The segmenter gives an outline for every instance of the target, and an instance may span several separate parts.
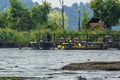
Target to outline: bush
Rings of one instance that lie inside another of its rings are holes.
[[[76,38],[76,37],[80,39],[81,40],[87,40],[87,37],[89,41],[102,41],[104,36],[106,35],[110,35],[114,40],[120,40],[120,31],[114,31],[108,30],[110,31],[102,30],[93,30],[95,31],[91,30],[83,30],[78,32],[76,31],[72,31],[60,30],[52,31],[48,29],[34,30],[28,31],[30,32],[22,31],[21,32],[19,31],[14,30],[7,28],[3,29],[0,29],[0,42],[8,42],[22,44],[28,44],[30,42],[37,41],[38,38],[41,39],[43,38],[43,34],[44,34],[48,33],[52,35],[52,39],[54,40],[54,39],[56,40],[62,37],[65,38]]]

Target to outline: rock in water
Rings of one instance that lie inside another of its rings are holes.
[[[69,64],[65,66],[62,68],[60,69],[65,70],[99,70],[112,71],[120,71],[120,62],[86,62],[84,63],[75,63]]]

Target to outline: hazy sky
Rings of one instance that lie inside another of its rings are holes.
[[[74,3],[77,2],[83,2],[84,3],[88,2],[89,4],[90,0],[64,0],[64,4],[70,6]],[[59,7],[60,5],[59,0],[45,0],[50,3],[51,3],[52,7],[57,7],[55,6]],[[32,1],[37,2],[41,3],[42,0],[34,0]]]

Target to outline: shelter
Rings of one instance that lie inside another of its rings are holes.
[[[89,22],[86,24],[90,27],[88,28],[97,29],[95,28],[99,29],[103,29],[104,25],[104,22],[101,21],[99,17],[95,17],[91,18]]]

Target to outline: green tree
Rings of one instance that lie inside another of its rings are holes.
[[[62,29],[62,24],[61,19],[62,21],[62,17],[61,13],[56,10],[52,11],[49,15],[49,25],[50,25],[49,27],[51,30],[56,29],[54,30]],[[68,19],[67,15],[64,14],[64,19],[65,23],[64,26],[66,29],[67,25],[67,19]]]
[[[90,6],[94,12],[94,16],[96,17],[100,17],[104,22],[106,27],[109,29],[111,29],[111,26],[119,24],[120,14],[120,0],[91,0],[90,5]]]
[[[31,26],[32,24],[31,20],[32,22],[30,15],[30,14],[27,8],[22,4],[21,4],[20,0],[9,0],[10,2],[10,14],[8,18],[10,22],[9,25],[10,28],[17,30],[28,30],[32,28]]]
[[[0,28],[4,28],[7,27],[7,23],[8,21],[7,16],[10,14],[6,11],[2,12],[0,12]]]
[[[82,29],[87,29],[87,24],[90,18],[89,17],[89,13],[85,11],[82,17]]]
[[[44,0],[42,5],[36,5],[32,7],[32,9],[31,13],[34,24],[37,29],[41,28],[43,25],[47,24],[48,19],[48,15],[51,8],[50,4],[45,1]]]

